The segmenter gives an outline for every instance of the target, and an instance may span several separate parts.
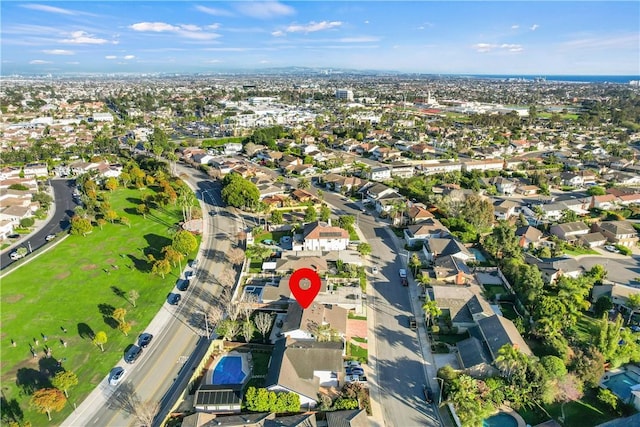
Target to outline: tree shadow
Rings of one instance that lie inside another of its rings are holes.
[[[41,374],[49,378],[53,378],[57,373],[64,370],[61,365],[56,358],[52,357],[44,357],[39,359],[39,367]]]
[[[134,268],[139,271],[142,272],[150,272],[151,270],[151,265],[146,258],[138,258],[133,255],[129,254],[127,255],[133,263]]]
[[[116,286],[111,286],[111,289],[114,294],[119,297],[124,298],[125,298],[125,292],[121,289]]]
[[[90,326],[85,323],[78,323],[77,326],[78,335],[82,338],[85,339],[85,338],[92,339],[95,337],[95,333]]]
[[[136,413],[136,409],[141,403],[139,396],[137,395],[133,386],[128,382],[120,385],[115,393],[107,400],[106,405],[110,410],[122,411],[127,414],[131,415]]]
[[[138,198],[131,197],[127,197],[126,200],[128,202],[132,204],[137,206],[138,205],[143,203],[142,199]]]
[[[24,413],[20,407],[19,402],[15,399],[11,399],[9,402],[3,395],[0,400],[0,418],[3,424],[10,424],[10,422],[15,422],[21,424],[24,417]]]
[[[36,390],[42,388],[48,388],[52,386],[49,377],[40,371],[32,368],[21,368],[17,370],[16,379],[16,385],[20,388],[22,395],[31,395]]]
[[[102,304],[98,304],[98,309],[101,315],[106,316],[112,316],[116,308],[109,304],[101,303]]]
[[[140,215],[136,208],[125,208],[124,211],[126,213],[132,215]]]
[[[145,234],[144,237],[150,249],[154,251],[159,253],[163,247],[171,245],[172,243],[171,239],[167,238],[167,237],[154,234]]]

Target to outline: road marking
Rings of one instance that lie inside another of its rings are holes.
[[[184,356],[180,356],[177,361],[176,364],[185,364],[187,361],[189,357],[190,356],[186,356],[182,355]]]

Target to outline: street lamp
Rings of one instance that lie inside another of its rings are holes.
[[[28,242],[29,252],[32,253],[32,248],[29,240]]]
[[[204,315],[206,332],[207,334],[207,339],[210,339],[210,334],[209,330],[208,317],[207,313],[203,311],[197,311],[196,313]]]
[[[442,391],[444,387],[444,379],[438,377],[434,377],[434,379],[438,381],[440,390],[439,391],[438,406],[440,406],[442,397]]]

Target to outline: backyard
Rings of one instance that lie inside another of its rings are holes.
[[[117,223],[96,227],[85,237],[72,235],[47,252],[4,277],[0,293],[2,306],[2,369],[1,374],[3,398],[12,404],[18,404],[26,419],[37,425],[45,423],[46,415],[37,413],[29,408],[29,397],[35,389],[51,386],[51,377],[60,369],[72,371],[78,376],[78,386],[69,389],[69,402],[60,413],[52,412],[53,424],[58,425],[72,412],[72,404],[79,404],[108,373],[122,356],[126,347],[134,342],[159,309],[178,277],[177,267],[164,278],[152,274],[146,255],[152,254],[161,259],[160,248],[171,244],[170,228],[181,218],[180,207],[151,210],[146,219],[134,213],[142,195],[139,190],[120,189],[109,194],[110,203],[119,216],[126,216],[130,221],[131,227]],[[117,329],[117,324],[111,315],[116,308],[126,308],[126,321],[132,325],[127,337]],[[102,330],[108,335],[103,351],[92,343],[92,336]],[[136,302],[128,296],[134,289],[140,295]],[[45,355],[46,347],[50,349],[50,358]]]

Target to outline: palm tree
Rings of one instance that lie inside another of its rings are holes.
[[[409,262],[409,266],[413,268],[413,270],[414,278],[417,274],[417,269],[422,266],[422,263],[419,257],[416,253],[413,253]]]
[[[442,312],[435,301],[429,299],[422,307],[425,313],[425,317],[427,318],[427,327],[431,324],[434,318],[440,316]]]
[[[526,356],[521,353],[515,345],[509,344],[504,344],[498,351],[498,355],[495,360],[497,366],[509,380],[511,378],[515,370],[524,364]]]
[[[308,178],[300,178],[298,184],[298,188],[301,189],[309,189],[310,187],[310,182]]]

